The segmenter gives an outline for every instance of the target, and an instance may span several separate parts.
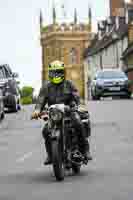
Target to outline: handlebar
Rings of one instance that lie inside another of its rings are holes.
[[[31,120],[34,119],[38,120],[37,119],[39,118],[45,120],[45,121],[48,120],[49,117],[48,116],[49,111],[48,110],[44,110],[46,111],[41,112],[38,114],[36,115],[38,116],[32,117],[31,116]],[[65,105],[62,107],[60,107],[60,111],[61,109],[64,113],[65,110],[66,113],[70,113],[72,110],[72,112],[78,109],[77,108],[74,104],[72,106],[66,105]],[[49,108],[51,109],[55,108],[53,107],[57,105],[54,105]]]
[[[44,111],[40,113],[39,113],[37,117],[31,117],[31,120],[36,119],[36,121],[39,117],[41,120],[43,115],[44,116],[43,119],[46,120],[48,119],[48,112]]]

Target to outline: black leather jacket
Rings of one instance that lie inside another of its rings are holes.
[[[38,98],[38,101],[35,107],[35,109],[40,111],[41,112],[44,108],[47,103],[49,107],[51,105],[54,104],[64,103],[65,105],[69,105],[71,106],[74,102],[77,105],[81,104],[80,103],[80,99],[79,94],[77,89],[73,84],[72,82],[68,80],[64,80],[62,83],[58,84],[54,84],[50,82],[46,81],[44,82],[43,86],[40,90]]]

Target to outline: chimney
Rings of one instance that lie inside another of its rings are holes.
[[[128,18],[129,22],[132,22],[133,20],[133,8],[129,8],[128,11]]]

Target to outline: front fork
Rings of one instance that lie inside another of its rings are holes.
[[[64,158],[65,146],[65,138],[64,129],[64,125],[63,127],[64,122],[61,123],[63,124],[59,127],[55,124],[51,131],[50,140],[51,138],[51,144],[53,141],[57,141],[59,146],[60,151],[62,155],[62,159],[64,162]]]

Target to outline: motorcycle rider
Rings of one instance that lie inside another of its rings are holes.
[[[88,140],[85,136],[84,129],[80,116],[76,109],[80,102],[80,97],[79,99],[78,91],[71,81],[67,80],[65,80],[65,70],[64,63],[60,61],[55,61],[50,64],[48,69],[49,71],[48,77],[49,75],[49,81],[45,81],[41,89],[38,97],[38,101],[35,107],[35,110],[32,115],[32,118],[38,118],[39,114],[43,111],[47,103],[49,106],[53,104],[63,103],[72,107],[72,111],[70,115],[75,129],[76,129],[76,133],[80,133],[80,141],[83,147],[83,154],[87,160],[92,160],[89,149],[89,145]],[[51,164],[51,148],[49,136],[48,124],[45,124],[45,125],[42,132],[43,137],[45,141],[45,146],[47,154],[47,157],[44,163],[45,165],[50,164]]]

